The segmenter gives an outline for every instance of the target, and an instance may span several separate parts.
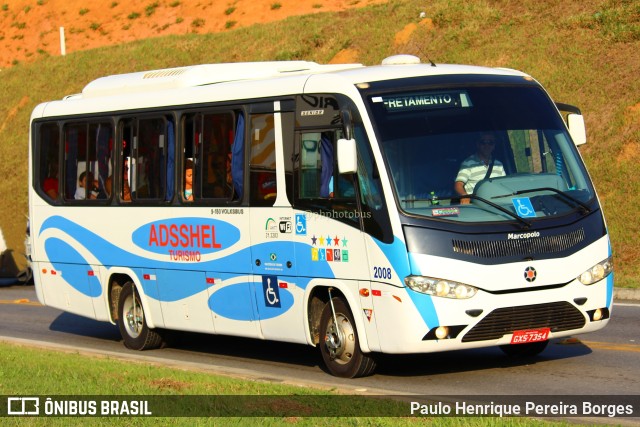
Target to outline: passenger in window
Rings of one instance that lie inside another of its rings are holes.
[[[123,185],[122,200],[127,201],[131,201],[131,196],[130,189],[128,181],[128,162],[125,158],[124,166],[123,181]],[[112,175],[110,175],[105,182],[105,190],[107,194],[107,197],[110,197],[112,193],[112,188],[113,184]]]
[[[455,180],[454,188],[457,194],[464,196],[473,194],[474,188],[479,181],[490,178],[505,176],[503,164],[492,156],[497,140],[495,135],[491,133],[482,133],[479,139],[476,143],[476,152],[462,162],[460,169]],[[462,197],[460,203],[465,204],[470,203],[470,198]]]
[[[123,180],[123,184],[122,199],[125,201],[131,201],[131,191],[129,183],[129,168],[128,159],[125,159],[124,164]]]
[[[236,198],[233,182],[232,167],[232,153],[228,151],[226,162],[226,194],[229,194],[232,200]]]
[[[185,166],[185,172],[184,183],[185,187],[184,192],[184,197],[186,201],[193,201],[193,184],[192,186],[193,178],[193,165],[194,167],[193,160],[187,159]]]
[[[46,194],[53,200],[57,199],[58,195],[59,182],[58,177],[58,162],[52,162],[49,167],[50,167],[49,175],[44,179],[43,184],[43,189]]]
[[[91,199],[96,199],[97,195],[97,189],[95,189],[93,176],[85,171],[80,174],[74,198],[78,200]],[[87,198],[87,188],[88,182],[90,186],[88,196]]]

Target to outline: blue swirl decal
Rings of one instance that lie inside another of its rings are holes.
[[[45,243],[45,249],[48,254],[55,254],[59,259],[63,259],[71,264],[64,264],[52,261],[52,264],[56,270],[61,271],[63,274],[62,279],[79,292],[90,297],[98,297],[103,293],[97,277],[88,275],[88,263],[81,254],[65,242],[57,238],[48,238]]]
[[[233,320],[244,321],[261,320],[265,320],[277,317],[285,313],[294,306],[294,297],[287,289],[279,289],[280,307],[267,306],[262,299],[259,294],[257,295],[259,316],[255,311],[254,306],[248,302],[254,301],[253,295],[254,289],[261,289],[260,284],[246,282],[227,286],[213,293],[209,299],[208,304],[210,309],[218,315]]]
[[[152,222],[144,225],[133,232],[132,237],[133,243],[140,248],[159,254],[165,254],[169,251],[196,251],[205,254],[228,248],[240,240],[240,229],[230,224],[216,219],[196,218],[173,218],[171,219]]]
[[[256,320],[257,316],[253,308],[253,304],[247,303],[253,300],[252,296],[253,290],[253,283],[241,283],[224,287],[213,294],[209,299],[208,304],[210,309],[217,314],[232,320],[249,321]]]
[[[129,266],[140,279],[146,274],[156,276],[156,280],[140,280],[147,297],[164,302],[174,302],[205,291],[210,286],[206,281],[205,272],[215,272],[216,276],[226,280],[242,275],[252,274],[259,275],[265,274],[252,261],[252,254],[263,256],[272,252],[284,253],[292,250],[296,253],[309,254],[312,247],[306,243],[269,242],[241,248],[221,258],[198,262],[173,262],[165,249],[166,261],[138,255],[112,243],[101,236],[61,216],[50,216],[43,224],[39,231],[40,235],[47,230],[60,230],[75,240],[77,245],[90,251],[100,265],[107,267],[118,265]],[[227,286],[217,291],[209,299],[209,307],[221,316],[237,320],[252,320],[274,318],[286,312],[294,305],[294,296],[285,289],[280,289],[280,307],[266,306],[260,293],[254,294],[254,283],[244,283]],[[73,287],[90,297],[102,295],[101,285],[97,277],[87,277],[87,262],[74,248],[55,237],[47,237],[44,245],[47,257],[57,270],[65,270],[65,277]],[[290,281],[300,288],[305,289],[314,277],[335,277],[329,263],[312,262],[309,256],[296,261],[298,272],[305,272],[310,277],[296,277]],[[222,245],[222,249],[239,241],[240,232],[237,227],[218,220],[190,218],[181,222],[195,226],[205,224],[215,226],[216,232],[215,242]],[[151,226],[155,224],[157,233],[161,225],[169,226],[179,220],[152,222],[136,230],[134,240],[148,250]],[[194,227],[194,233],[198,232],[201,240],[210,237],[206,230],[197,231]],[[159,242],[166,237],[155,234]],[[257,298],[259,307],[255,303]]]

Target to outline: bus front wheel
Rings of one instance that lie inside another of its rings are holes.
[[[320,349],[324,363],[331,374],[338,377],[351,378],[366,376],[372,374],[376,366],[375,360],[369,355],[363,353],[360,348],[353,315],[343,298],[334,297],[324,308],[321,316],[320,331]]]
[[[127,282],[123,287],[120,293],[118,301],[118,325],[126,347],[135,350],[143,350],[157,348],[162,345],[162,338],[158,332],[148,327],[145,318],[145,314],[137,291],[133,282]]]

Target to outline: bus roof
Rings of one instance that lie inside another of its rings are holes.
[[[325,65],[304,61],[284,61],[207,64],[107,76],[99,78],[87,84],[81,93],[67,96],[62,100],[45,102],[36,106],[32,112],[32,120],[37,118],[99,113],[107,111],[135,110],[170,105],[189,105],[236,100],[267,98],[285,95],[308,93],[343,92],[355,90],[357,85],[415,77],[471,75],[517,76],[529,80],[534,80],[522,72],[507,69],[462,65],[420,63],[419,58],[408,55],[397,55],[384,60],[381,65],[367,66],[360,64],[333,64]]]
[[[273,62],[254,62],[207,64],[115,75],[98,78],[85,86],[82,92],[82,97],[93,97],[119,94],[191,87],[245,80],[261,80],[299,74],[324,73],[359,67],[364,67],[360,64],[349,64],[321,65],[314,62],[302,61],[277,61]]]
[[[299,61],[249,62],[235,63],[207,64],[107,76],[96,79],[85,86],[80,97],[86,98],[175,89],[250,80],[255,81],[298,75],[337,74],[354,84],[407,77],[452,74],[474,74],[525,75],[519,71],[503,69],[462,65],[430,64],[421,64],[419,58],[408,55],[397,55],[385,59],[381,65],[365,67],[361,64],[339,64],[321,65],[315,62]]]

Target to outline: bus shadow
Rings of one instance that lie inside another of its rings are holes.
[[[306,345],[230,336],[187,332],[175,332],[171,331],[168,338],[168,347],[188,351],[219,356],[234,357],[282,364],[299,365],[309,367],[319,366],[321,358],[317,349]]]
[[[515,368],[559,360],[585,356],[592,353],[591,349],[578,341],[574,343],[568,343],[566,339],[560,340],[552,340],[544,351],[538,355],[530,357],[511,357],[506,355],[497,347],[492,347],[464,350],[459,350],[436,353],[404,355],[379,355],[377,359],[378,366],[375,372],[382,375],[397,376],[405,376],[436,375],[458,373],[491,369],[502,369]]]
[[[70,313],[64,312],[55,318],[48,328],[52,331],[61,332],[81,336],[104,339],[111,341],[121,341],[121,336],[118,327],[109,323],[98,321]]]
[[[525,358],[508,357],[497,347],[493,347],[423,354],[396,355],[384,354],[374,354],[378,365],[375,374],[394,377],[427,376],[451,374],[496,369],[508,369],[585,356],[592,353],[591,349],[578,340],[559,339],[551,341],[545,350],[537,356]],[[190,332],[171,331],[166,334],[168,350],[188,351],[201,356],[217,356],[228,357],[287,365],[317,368],[328,374],[324,366],[318,349],[306,345],[262,340],[257,339]],[[117,326],[68,313],[60,313],[50,325],[50,330],[65,333],[117,342],[123,342]]]

